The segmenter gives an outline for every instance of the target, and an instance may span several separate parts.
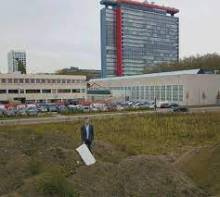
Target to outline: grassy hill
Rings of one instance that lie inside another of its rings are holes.
[[[220,75],[220,55],[216,53],[212,53],[214,54],[208,54],[200,56],[201,55],[187,57],[182,59],[180,59],[180,61],[176,63],[167,64],[163,64],[152,67],[147,67],[145,68],[145,72],[146,74],[150,73],[154,73],[172,71],[182,70],[197,69],[202,69],[210,71],[210,70],[213,71],[217,70],[217,71]]]
[[[59,75],[83,75],[87,77],[87,81],[88,80],[96,78],[100,78],[101,76],[101,70],[89,69],[80,69],[77,67],[69,67],[71,68],[66,68],[56,71],[56,74]]]
[[[211,147],[198,148],[188,152],[182,156],[179,160],[177,160],[175,165],[184,172],[202,188],[203,188],[213,195],[216,194],[220,195],[220,146],[219,144]]]
[[[179,160],[183,154],[194,149],[202,146],[211,147],[220,142],[220,113],[199,114],[157,114],[141,115],[102,119],[96,119],[92,120],[95,127],[96,140],[94,147],[94,154],[98,162],[92,167],[84,166],[75,150],[80,144],[80,127],[83,121],[78,121],[71,123],[48,124],[31,126],[0,127],[0,195],[9,196],[82,196],[118,196],[122,197],[133,196],[206,196],[208,192],[213,195],[217,194],[220,185],[219,178],[215,178],[216,182],[213,188],[209,181],[214,177],[207,179],[204,175],[197,179],[183,169],[194,181],[194,183],[180,171],[176,168],[182,169],[180,166],[173,163]],[[193,170],[189,167],[189,171],[194,174]],[[220,176],[213,173],[209,176]],[[210,157],[203,157],[206,161]],[[209,168],[217,167],[217,164]],[[216,162],[219,157],[215,156]],[[200,165],[198,161],[195,165]],[[202,190],[197,187],[198,185]]]

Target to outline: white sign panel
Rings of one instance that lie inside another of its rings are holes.
[[[87,166],[93,165],[96,161],[94,157],[91,153],[88,148],[85,144],[83,144],[76,149],[76,150],[79,154],[84,162]]]

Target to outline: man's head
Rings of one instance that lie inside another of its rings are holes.
[[[85,118],[85,123],[86,125],[90,124],[90,120],[87,116],[87,118]]]

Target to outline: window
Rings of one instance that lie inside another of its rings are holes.
[[[141,89],[141,99],[144,100],[144,86],[142,86]]]
[[[65,78],[64,80],[63,78],[62,83],[65,84],[66,82]]]
[[[14,79],[14,83],[19,83],[19,79]]]
[[[138,85],[136,88],[135,97],[137,100],[141,97],[139,97],[139,91],[140,93]]]
[[[19,83],[24,83],[24,79],[19,79]]]
[[[132,87],[132,91],[131,89],[132,93],[132,95],[131,96],[133,101],[135,98],[135,87]]]
[[[173,101],[178,101],[178,87],[179,86],[175,85],[173,87]]]
[[[170,86],[166,86],[166,99],[167,101],[171,101],[172,99],[172,92],[171,87],[173,86],[168,85]]]
[[[0,89],[0,94],[6,94],[7,91],[4,89]]]
[[[150,99],[153,101],[155,98],[154,90],[154,86],[151,86],[150,89]]]
[[[18,94],[19,90],[18,92],[18,89],[9,89],[8,92],[10,94]]]
[[[131,97],[132,89],[131,87],[128,87],[128,96]]]
[[[155,86],[155,96],[157,100],[160,100],[160,86]]]
[[[26,92],[26,94],[36,94],[41,93],[40,89],[27,89]]]
[[[35,83],[35,79],[31,79],[31,83]]]
[[[145,98],[146,100],[150,100],[149,93],[149,87],[147,85],[145,88]]]
[[[80,89],[74,89],[73,88],[72,93],[80,93]]]
[[[47,93],[51,93],[51,89],[42,89],[42,93],[49,94]]]
[[[40,83],[42,81],[40,79],[36,79],[36,83]]]
[[[58,89],[58,93],[71,93],[71,89]]]
[[[41,79],[41,83],[45,83],[45,79]]]
[[[25,79],[25,83],[30,83],[30,79]]]
[[[81,93],[85,93],[85,89],[81,89]]]
[[[180,85],[179,88],[179,101],[181,101],[182,103],[183,99],[183,85]]]
[[[6,83],[6,79],[1,79],[1,83]]]
[[[20,89],[20,94],[24,94],[24,89]]]
[[[161,92],[160,96],[161,98],[160,97],[161,101],[165,101],[165,86],[161,86]]]
[[[8,83],[13,83],[12,79],[8,79]]]

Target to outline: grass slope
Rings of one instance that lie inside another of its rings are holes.
[[[220,145],[218,145],[211,147],[199,148],[192,151],[190,151],[182,156],[175,164],[177,167],[183,171],[190,177],[203,189],[207,191],[211,194],[214,195],[219,195],[220,197]]]
[[[114,196],[114,191],[121,192],[120,196],[134,194],[139,197],[149,183],[148,176],[141,178],[145,181],[136,185],[140,187],[137,191],[132,189],[132,177],[127,185],[123,183],[129,175],[130,171],[133,175],[137,174],[136,179],[138,180],[143,173],[149,174],[151,170],[158,171],[161,178],[161,184],[165,182],[166,188],[152,188],[152,193],[160,194],[164,192],[169,196],[170,192],[180,192],[181,196],[189,196],[194,191],[200,193],[191,182],[177,171],[173,174],[170,172],[165,173],[162,166],[168,166],[167,161],[173,161],[181,154],[195,147],[212,145],[220,143],[220,113],[203,113],[199,114],[155,114],[121,117],[105,119],[97,119],[92,121],[95,128],[96,140],[94,148],[94,152],[98,162],[93,168],[87,168],[81,163],[78,155],[74,150],[80,143],[80,127],[83,121],[78,121],[71,123],[47,124],[43,125],[8,127],[0,127],[0,195],[7,194],[14,196],[77,196],[79,192],[83,197],[83,184],[91,187],[87,197],[102,192],[106,192],[106,196]],[[164,159],[158,158],[144,157],[140,160],[139,155],[165,155]],[[87,176],[86,170],[89,170],[90,178],[87,183],[82,182],[82,178]],[[147,166],[149,159],[155,164]],[[173,180],[177,180],[178,185],[173,185]],[[120,174],[121,179],[113,179]],[[150,178],[156,181],[158,176]],[[135,159],[130,162],[129,158],[134,158],[136,155]],[[122,187],[118,188],[117,180]],[[92,187],[95,179],[96,187]],[[172,175],[172,179],[168,180],[169,175]],[[106,188],[112,188],[111,192]],[[130,163],[126,167],[125,163]]]

